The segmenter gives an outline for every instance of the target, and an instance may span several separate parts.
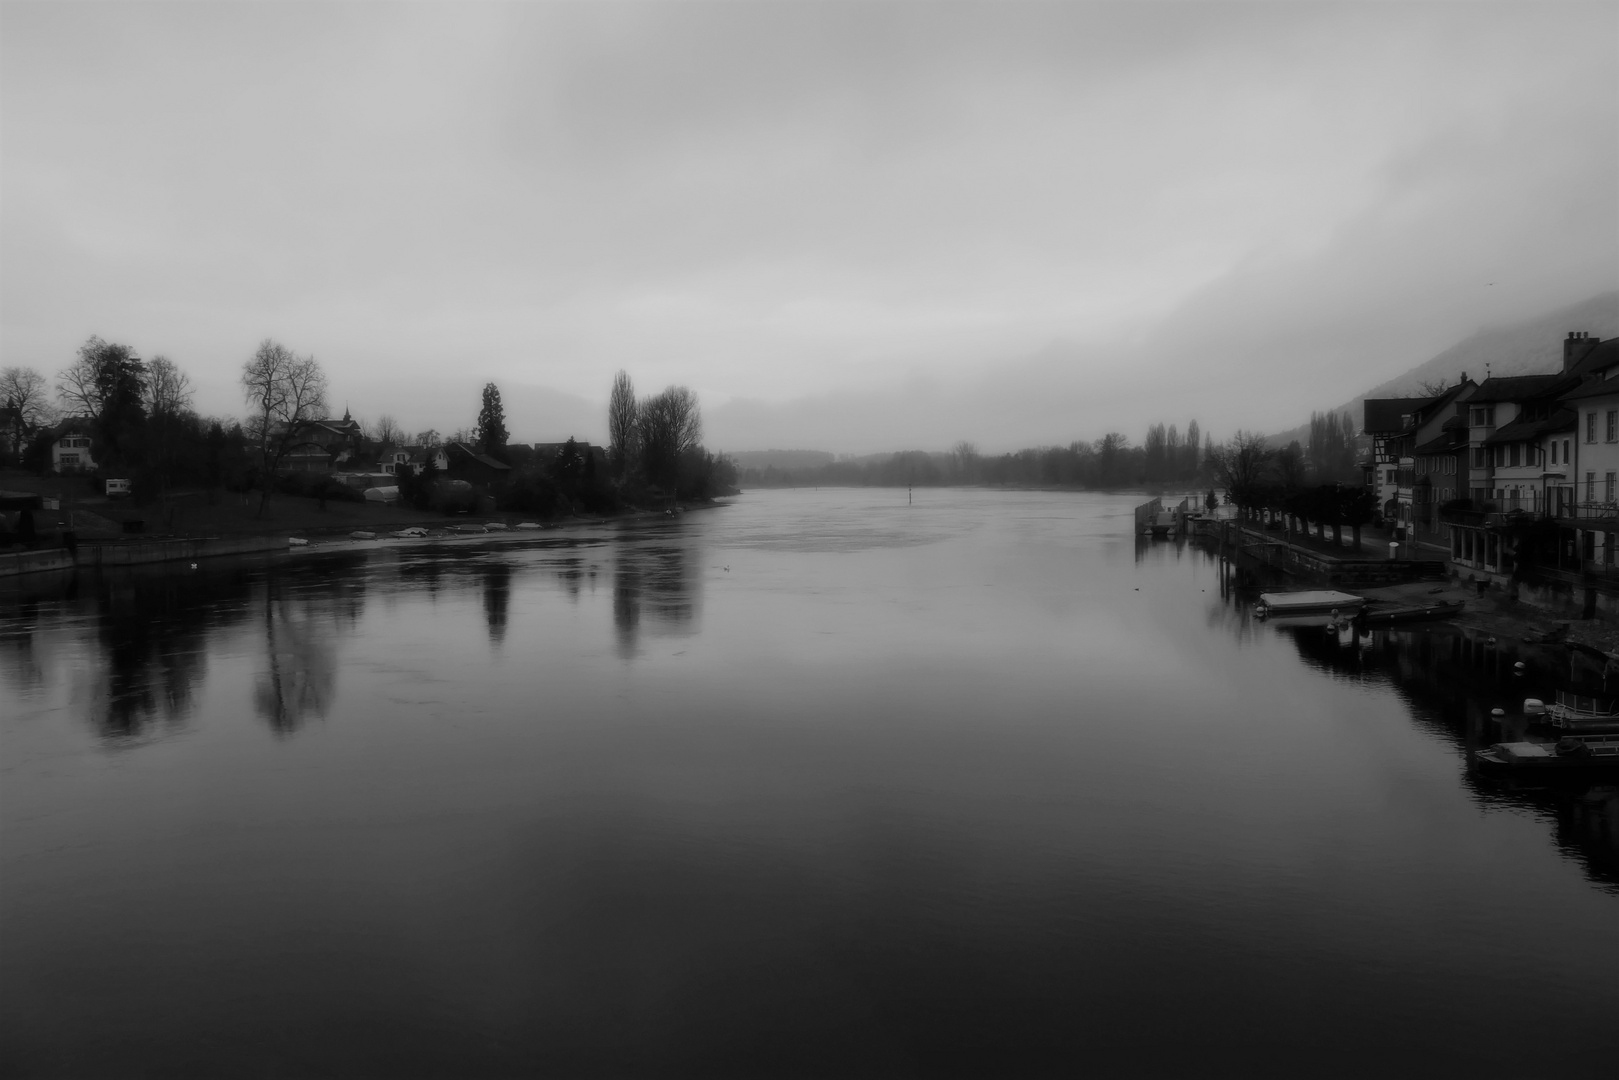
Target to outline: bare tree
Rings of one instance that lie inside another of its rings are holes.
[[[698,447],[701,440],[701,415],[696,396],[686,387],[671,386],[638,404],[636,437],[643,469],[649,481],[675,491],[679,485],[680,462],[682,455]]]
[[[431,428],[418,432],[414,437],[414,443],[429,449],[435,448],[443,444],[443,438],[437,430]]]
[[[139,439],[146,412],[147,367],[129,346],[107,342],[97,336],[91,336],[79,349],[75,361],[58,374],[57,394],[66,412],[93,420],[94,429],[93,456],[102,465],[124,466],[124,455]]]
[[[1263,435],[1239,430],[1224,445],[1211,449],[1208,462],[1216,478],[1226,489],[1240,509],[1246,511],[1256,506],[1261,489],[1270,478],[1273,452],[1267,445]]]
[[[312,356],[299,357],[286,347],[266,338],[251,359],[244,364],[241,379],[247,404],[255,411],[248,427],[261,446],[261,517],[268,502],[274,475],[288,452],[301,436],[303,428],[325,411],[327,383],[324,372]]]
[[[379,444],[394,445],[401,445],[405,439],[405,434],[394,417],[389,414],[381,414],[374,425],[373,437]]]
[[[614,476],[622,479],[634,455],[637,423],[637,406],[633,385],[626,371],[620,370],[615,376],[609,401],[608,412],[611,463]]]
[[[145,380],[146,370],[130,347],[106,342],[93,334],[80,348],[73,363],[57,374],[56,392],[65,412],[75,415],[98,418],[102,416],[109,390],[115,391],[121,398],[127,397],[133,379]]]
[[[1444,393],[1446,386],[1446,380],[1442,377],[1435,380],[1424,380],[1419,383],[1420,397],[1437,397]]]
[[[0,369],[0,406],[17,409],[16,417],[25,436],[52,422],[53,414],[47,395],[47,381],[41,373],[31,368],[15,366]]]
[[[977,479],[980,457],[978,450],[974,443],[962,439],[954,445],[949,456],[953,474],[958,482],[971,483]]]
[[[191,408],[193,392],[189,376],[168,358],[160,355],[147,362],[146,402],[149,415],[176,416]]]

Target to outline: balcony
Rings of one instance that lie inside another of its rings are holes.
[[[1580,502],[1562,506],[1557,516],[1578,521],[1602,522],[1619,526],[1619,502]]]

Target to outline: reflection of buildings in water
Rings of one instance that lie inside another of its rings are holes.
[[[340,592],[328,595],[281,581],[273,574],[266,579],[263,612],[267,665],[257,676],[253,695],[255,708],[277,734],[293,734],[310,716],[324,717],[335,695],[336,655],[334,625],[359,617],[354,605],[363,601],[363,588],[358,595]]]
[[[695,630],[700,612],[700,576],[694,569],[702,564],[697,534],[679,531],[648,534],[624,533],[615,544],[613,610],[618,651],[623,658],[634,656],[643,628],[653,633],[687,633]]]
[[[1410,705],[1412,722],[1438,736],[1464,759],[1467,788],[1482,802],[1532,810],[1553,825],[1553,838],[1559,849],[1578,861],[1593,881],[1619,891],[1619,787],[1614,778],[1499,778],[1479,772],[1473,752],[1499,741],[1546,735],[1529,728],[1520,711],[1523,697],[1550,697],[1547,687],[1560,682],[1571,666],[1560,647],[1525,645],[1456,627],[1403,630],[1348,631],[1304,628],[1293,633],[1298,649],[1308,663],[1334,674],[1391,684]],[[1503,718],[1491,715],[1494,708],[1503,708]]]
[[[490,638],[495,644],[501,644],[507,628],[513,570],[507,563],[497,561],[485,564],[482,568],[483,605]]]

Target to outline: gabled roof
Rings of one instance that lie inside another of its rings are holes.
[[[1594,377],[1588,379],[1577,387],[1561,395],[1561,400],[1565,401],[1580,400],[1591,398],[1619,395],[1619,377],[1603,379]]]
[[[1469,400],[1470,405],[1498,402],[1519,402],[1562,392],[1566,383],[1570,388],[1574,385],[1570,376],[1564,372],[1535,375],[1492,377],[1483,381]]]
[[[510,471],[510,466],[488,455],[479,453],[462,443],[451,443],[444,448],[447,454],[454,451],[471,459],[489,468],[499,471]]]
[[[1447,423],[1439,436],[1414,448],[1411,452],[1413,456],[1451,453],[1466,448],[1468,444],[1467,432],[1463,429],[1453,428]]]
[[[1500,427],[1483,441],[1488,444],[1532,441],[1554,432],[1571,431],[1577,427],[1577,414],[1571,409],[1560,409],[1549,417],[1533,420],[1520,419]]]
[[[1435,402],[1437,398],[1427,397],[1409,398],[1365,399],[1363,406],[1363,430],[1370,434],[1388,434],[1402,431],[1407,426],[1401,418],[1417,411],[1421,407]]]
[[[1594,346],[1578,361],[1569,370],[1567,374],[1584,377],[1619,363],[1619,337],[1602,341]]]

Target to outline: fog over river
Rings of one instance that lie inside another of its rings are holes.
[[[0,960],[5,1074],[34,1076],[1325,1075],[1610,1076],[1619,1044],[1619,783],[1527,784],[1488,780],[1468,767],[1471,749],[1497,740],[1488,711],[1555,686],[1561,652],[1494,643],[1444,625],[1359,636],[1255,622],[1197,547],[1132,538],[1132,495],[961,490],[768,490],[680,516],[471,541],[337,544],[271,560],[232,560],[0,581]]]

